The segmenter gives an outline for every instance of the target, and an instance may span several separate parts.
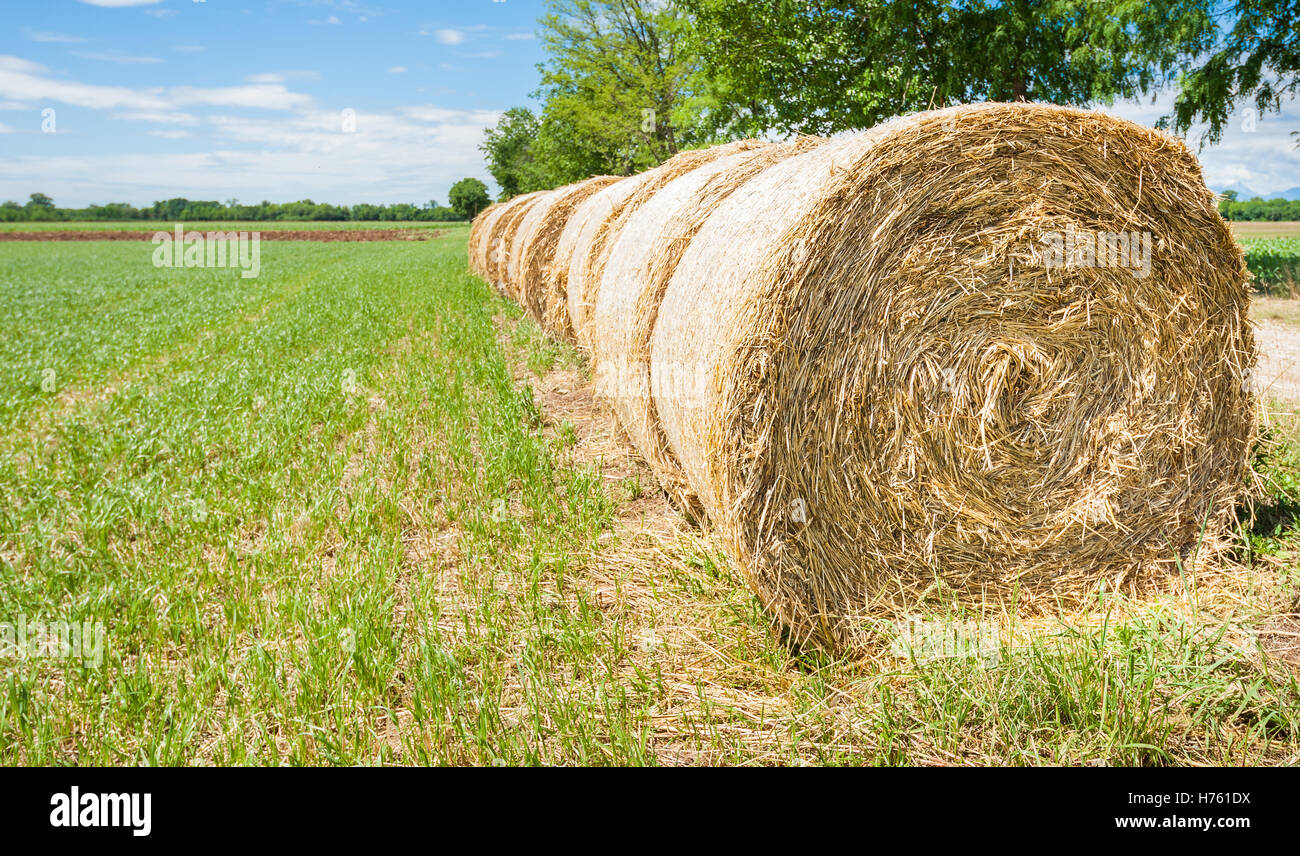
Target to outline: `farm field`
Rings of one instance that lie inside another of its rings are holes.
[[[866,662],[837,661],[784,646],[719,545],[674,513],[592,400],[586,365],[467,272],[464,229],[422,243],[265,243],[258,279],[230,270],[154,269],[147,245],[117,242],[0,244],[0,601],[11,615],[104,623],[102,664],[50,659],[0,663],[0,764],[1044,764],[1293,764],[1300,760],[1300,685],[1286,659],[1294,628],[1274,623],[1297,584],[1300,422],[1271,407],[1258,466],[1262,497],[1254,520],[1243,518],[1237,564],[1150,603],[1102,596],[1088,612],[998,627],[1004,644],[991,662],[886,651]],[[1259,301],[1256,313],[1289,313],[1281,301]],[[917,619],[972,620],[958,610]]]
[[[1229,224],[1235,236],[1240,240],[1255,238],[1300,238],[1300,222],[1288,221],[1233,221]]]

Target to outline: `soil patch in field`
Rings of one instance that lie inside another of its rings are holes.
[[[441,236],[443,231],[430,229],[350,229],[282,230],[268,229],[258,232],[262,241],[274,241],[362,242],[403,240],[424,241]],[[158,232],[174,237],[174,231],[161,229],[146,231],[114,231],[64,230],[0,232],[0,241],[23,241],[46,242],[71,241],[151,241]],[[189,230],[183,233],[187,236],[195,234],[205,235],[213,232],[225,232],[230,230],[215,228],[208,230]]]

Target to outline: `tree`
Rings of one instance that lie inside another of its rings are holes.
[[[52,198],[45,194],[41,193],[32,193],[29,197],[28,207],[51,210],[55,207]]]
[[[531,148],[539,129],[539,121],[532,111],[525,107],[517,107],[506,110],[495,127],[488,129],[479,148],[486,155],[489,171],[501,189],[501,199],[507,199],[531,188],[533,156]]]
[[[534,185],[551,187],[597,173],[627,174],[662,162],[683,148],[710,140],[698,133],[700,104],[695,96],[697,62],[684,48],[689,23],[677,2],[662,0],[549,0],[548,13],[540,21],[540,39],[548,59],[541,65],[542,79],[537,95],[544,102],[536,137],[532,146]]]
[[[449,192],[449,204],[456,213],[467,219],[473,219],[477,214],[491,203],[486,185],[478,179],[470,177],[462,179],[452,186]]]
[[[763,3],[742,3],[735,0],[680,0],[696,21],[693,44],[704,64],[712,107],[707,118],[710,126],[724,133],[798,132],[825,133],[870,126],[894,114],[951,103],[985,100],[1023,100],[1083,104],[1145,93],[1174,74],[1179,58],[1210,43],[1215,28],[1204,0],[897,0],[773,0]]]
[[[1237,0],[1232,8],[1232,25],[1215,44],[1207,59],[1195,55],[1187,61],[1187,73],[1182,77],[1173,112],[1164,122],[1183,134],[1199,121],[1208,124],[1202,141],[1218,142],[1234,108],[1242,102],[1250,102],[1261,113],[1279,110],[1283,102],[1300,91],[1300,0]]]

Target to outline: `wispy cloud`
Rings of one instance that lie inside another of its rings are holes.
[[[166,88],[133,89],[125,87],[90,84],[53,78],[43,66],[17,57],[0,55],[0,97],[20,102],[52,101],[92,109],[149,112],[168,112],[185,105],[202,105],[280,110],[303,109],[311,104],[311,96],[294,92],[279,84],[253,84],[238,86],[211,88],[185,86]]]
[[[318,80],[320,76],[319,72],[308,70],[286,70],[288,71],[269,72],[253,74],[245,78],[248,83],[267,84],[283,83],[291,80]]]
[[[123,64],[152,64],[164,62],[163,60],[155,57],[126,55],[112,52],[88,52],[72,51],[73,55],[85,59]]]
[[[520,41],[533,40],[535,37],[533,33],[523,32],[519,32],[515,33],[510,33],[505,36],[505,40],[516,41]]]
[[[114,8],[157,5],[163,0],[79,0],[85,4],[99,7]]]
[[[465,40],[465,33],[459,30],[447,28],[435,30],[433,35],[438,43],[445,45],[461,45]]]
[[[173,47],[173,50],[177,52],[190,54],[194,53],[198,53],[206,51],[206,47],[201,45],[179,45]]]
[[[389,73],[396,74],[401,74],[406,72],[407,68],[403,66],[393,66],[388,69]]]
[[[110,115],[110,119],[138,121],[161,124],[173,124],[195,126],[199,124],[199,118],[193,114],[182,112],[137,112],[118,113]]]
[[[49,31],[26,31],[25,35],[30,40],[35,42],[50,43],[83,43],[89,40],[80,36]]]

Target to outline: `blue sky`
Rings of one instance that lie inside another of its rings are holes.
[[[477,143],[505,108],[530,101],[541,53],[533,32],[544,0],[445,0],[419,3],[382,0],[50,0],[7,4],[0,39],[0,199],[24,200],[34,191],[50,194],[61,206],[124,200],[140,206],[167,197],[287,201],[306,197],[339,204],[445,201],[449,186],[464,175],[488,179]],[[1212,187],[1242,187],[1266,194],[1300,186],[1300,153],[1289,133],[1300,128],[1300,105],[1293,102],[1280,114],[1236,118],[1223,143],[1200,153]],[[1117,104],[1111,111],[1148,124],[1168,110],[1168,97],[1153,104]],[[355,124],[345,131],[345,110],[354,111]]]
[[[336,203],[445,201],[451,183],[467,175],[488,179],[477,144],[504,108],[529,101],[541,55],[533,31],[543,0],[452,0],[420,3],[383,0],[51,0],[6,4],[0,36],[0,198],[24,201],[32,191],[48,193],[62,206],[118,200],[141,204],[168,197],[287,201],[306,197]],[[43,133],[43,109],[54,109],[54,133]],[[343,110],[355,111],[355,130],[345,134]]]

